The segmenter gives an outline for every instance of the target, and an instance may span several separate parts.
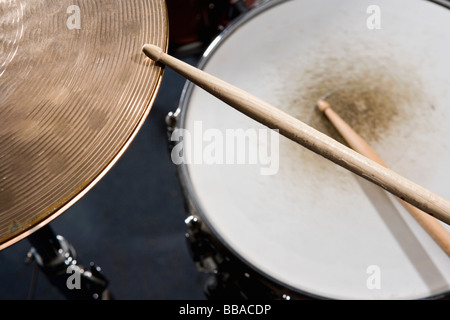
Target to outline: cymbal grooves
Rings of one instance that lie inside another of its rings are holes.
[[[0,250],[18,241],[39,227],[55,218],[92,187],[111,167],[127,147],[147,116],[161,80],[162,70],[143,56],[141,49],[144,43],[153,43],[167,49],[168,23],[164,0],[114,0],[80,1],[23,0],[0,3],[0,25],[5,32],[0,37]]]

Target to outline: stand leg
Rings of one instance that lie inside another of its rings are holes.
[[[98,266],[91,262],[89,270],[78,264],[75,249],[61,236],[55,234],[49,225],[46,225],[28,237],[28,239],[32,247],[28,254],[28,258],[34,260],[50,282],[53,285],[68,299],[75,300],[108,300],[112,298],[107,287],[108,281],[103,274]]]

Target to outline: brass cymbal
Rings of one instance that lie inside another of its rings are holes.
[[[168,22],[165,0],[80,0],[76,1],[56,0],[0,1],[0,135],[0,250],[12,245],[54,219],[81,198],[114,164],[130,143],[147,117],[159,88],[163,72],[162,68],[149,60],[142,53],[142,44],[153,43],[167,50],[168,38]]]

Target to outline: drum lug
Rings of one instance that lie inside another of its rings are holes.
[[[202,222],[201,221],[198,216],[194,215],[192,215],[185,219],[185,223],[189,229],[190,232],[194,234],[196,234],[199,232],[200,232]]]
[[[197,267],[200,272],[211,274],[217,273],[218,268],[218,264],[221,259],[213,245],[201,229],[202,227],[202,222],[198,216],[192,215],[185,219],[185,222],[188,228],[188,232],[186,234],[186,238],[188,246],[190,250],[191,256]]]
[[[177,124],[179,113],[180,115],[180,109],[178,109],[174,112],[170,112],[166,115],[165,122],[167,127],[167,131],[171,134],[174,130]]]
[[[170,112],[166,115],[165,120],[167,132],[167,136],[169,143],[169,150],[170,152],[173,148],[175,144],[175,142],[171,140],[171,138],[172,134],[176,127],[178,121],[178,117],[180,113],[180,109],[178,109],[174,112]]]

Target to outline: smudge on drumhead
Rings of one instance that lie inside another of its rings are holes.
[[[323,97],[339,115],[343,119],[364,139],[371,144],[380,141],[389,129],[391,125],[401,117],[399,107],[392,97],[376,88],[360,86],[349,86],[340,88],[327,94]],[[340,142],[346,145],[345,141],[334,127],[317,108],[313,108],[307,122],[311,126]]]
[[[279,99],[279,104],[290,114],[314,128],[340,142],[346,144],[342,137],[317,107],[317,100],[326,99],[340,116],[374,148],[386,162],[390,166],[397,162],[411,145],[411,136],[427,130],[430,126],[423,122],[432,111],[419,77],[414,72],[414,68],[405,63],[390,59],[370,60],[365,57],[346,59],[329,58],[322,60],[319,54],[316,61],[300,71],[293,68],[291,73],[286,77],[287,82]],[[292,145],[289,153],[295,152],[294,158],[300,158],[306,170],[313,170],[318,177],[318,181],[331,174],[335,176],[341,176],[331,162],[303,148],[297,152]]]

